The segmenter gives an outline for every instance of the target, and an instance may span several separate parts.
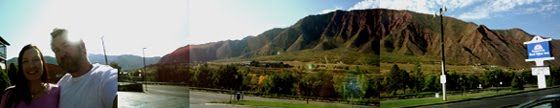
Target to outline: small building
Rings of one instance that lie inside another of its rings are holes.
[[[291,68],[294,67],[288,64],[285,64],[281,61],[266,61],[260,62],[256,61],[252,61],[248,64],[250,64],[250,66],[261,67],[279,68]]]
[[[0,61],[2,69],[7,69],[8,65],[7,64],[7,46],[11,45],[10,44],[0,36]]]

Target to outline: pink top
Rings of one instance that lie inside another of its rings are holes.
[[[59,99],[60,95],[60,89],[57,85],[49,84],[48,83],[49,86],[47,90],[49,90],[43,96],[35,100],[33,100],[28,104],[27,105],[24,101],[20,101],[18,104],[17,108],[58,108]],[[12,94],[13,91],[12,90],[8,90],[2,97],[1,107],[3,108],[5,106],[8,96]]]

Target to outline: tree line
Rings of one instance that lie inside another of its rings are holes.
[[[400,68],[396,63],[392,66],[389,72],[381,74],[368,74],[365,70],[355,69],[343,74],[325,71],[313,72],[309,72],[299,69],[282,69],[284,70],[265,73],[254,72],[251,68],[233,65],[213,65],[203,64],[195,66],[167,65],[157,66],[157,71],[156,80],[164,82],[178,82],[185,83],[190,86],[197,87],[244,91],[253,93],[257,95],[274,96],[282,96],[329,99],[339,100],[356,99],[364,100],[373,99],[378,99],[381,97],[397,97],[401,95],[424,93],[433,93],[441,91],[441,86],[439,74],[425,74],[422,70],[420,63],[415,63],[415,69],[409,71]],[[450,71],[446,72],[447,79],[446,88],[449,91],[461,91],[478,90],[490,88],[509,88],[515,90],[523,90],[528,84],[536,85],[536,76],[532,76],[530,70],[519,72],[511,72],[496,68],[488,70],[482,73],[470,73]],[[559,85],[560,71],[558,67],[551,68],[551,75],[546,77],[548,86]]]
[[[509,88],[513,90],[523,90],[528,85],[537,85],[537,78],[531,74],[531,70],[526,70],[522,72],[510,72],[496,68],[487,70],[482,73],[472,74],[474,73],[463,73],[452,71],[446,72],[446,90],[451,91],[460,91],[479,90],[489,88]],[[385,74],[381,83],[380,89],[383,97],[397,97],[401,95],[430,92],[441,92],[440,74],[423,74],[420,63],[416,63],[414,71],[409,71],[399,68],[399,65],[394,64],[389,72]],[[552,67],[551,71],[551,75],[548,76],[546,81],[548,86],[560,85],[559,79],[560,77],[560,68],[556,67]]]
[[[298,69],[284,69],[277,71],[264,73],[255,71],[248,68],[235,65],[214,65],[203,64],[192,67],[182,66],[158,66],[157,69],[158,72],[157,81],[172,82],[178,82],[185,83],[190,86],[206,88],[214,88],[218,89],[246,91],[257,95],[281,97],[295,97],[331,100],[357,99],[364,103],[371,102],[379,96],[379,92],[374,88],[378,88],[375,84],[377,76],[368,73],[364,70],[357,69],[348,74],[339,74],[331,72],[322,71],[318,72],[308,72]]]

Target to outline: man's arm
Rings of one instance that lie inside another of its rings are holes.
[[[114,107],[119,105],[115,104],[117,103],[117,90],[118,86],[117,81],[117,70],[115,69],[111,69],[109,72],[105,73],[107,75],[102,88],[103,88],[102,95],[102,100],[105,108],[109,108]]]
[[[117,99],[118,95],[116,96],[115,97],[113,101],[113,108],[117,108],[118,106],[118,104],[117,101],[118,103]]]

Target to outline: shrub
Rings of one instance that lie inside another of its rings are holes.
[[[516,75],[515,74],[511,83],[511,86],[512,90],[523,90],[524,88],[523,84],[524,86],[524,84],[520,77]]]
[[[264,84],[265,93],[268,94],[274,94],[291,95],[293,94],[292,91],[293,86],[296,81],[296,80],[292,74],[287,72],[283,72],[279,74],[273,74],[269,76],[269,77]]]

